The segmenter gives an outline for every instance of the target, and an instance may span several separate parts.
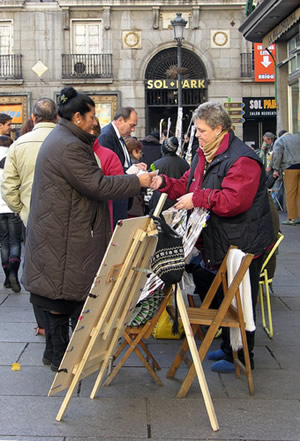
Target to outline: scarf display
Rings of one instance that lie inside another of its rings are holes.
[[[208,143],[204,146],[200,146],[204,154],[207,161],[207,162],[211,163],[214,158],[217,151],[220,145],[223,140],[224,136],[229,132],[225,130],[223,130],[217,138],[216,136],[216,139]]]

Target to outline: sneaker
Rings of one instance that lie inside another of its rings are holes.
[[[214,372],[221,373],[231,373],[235,372],[235,370],[234,363],[229,362],[226,360],[220,360],[216,362],[211,366],[211,370]]]
[[[224,351],[221,349],[215,351],[207,353],[207,359],[210,360],[216,361],[223,360],[225,355]]]
[[[288,225],[295,226],[296,224],[295,220],[293,219],[288,219],[282,222],[283,225]]]

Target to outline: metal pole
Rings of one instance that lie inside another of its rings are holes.
[[[182,44],[181,39],[177,39],[177,62],[178,76],[177,74],[178,82],[178,104],[177,125],[177,131],[176,135],[178,139],[178,152],[179,156],[183,157],[182,144],[182,117],[183,113],[182,104],[182,76],[180,70],[181,70],[182,60]]]
[[[181,108],[182,106],[182,86],[181,81],[182,77],[180,72],[182,61],[182,43],[180,39],[178,39],[177,42],[177,59],[178,77],[178,108]]]

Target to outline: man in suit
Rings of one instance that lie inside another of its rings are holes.
[[[114,151],[118,155],[123,167],[125,173],[131,165],[131,161],[130,156],[125,143],[124,138],[131,135],[135,130],[138,120],[136,111],[131,107],[121,107],[116,113],[113,118],[113,121],[102,129],[101,134],[98,138],[99,144]],[[128,218],[128,199],[113,200],[113,225],[115,226],[118,220]],[[143,170],[147,168],[144,162],[136,165]]]
[[[125,171],[131,166],[130,156],[125,144],[124,139],[126,136],[130,136],[132,132],[134,132],[138,121],[137,112],[131,107],[121,107],[116,113],[114,117],[112,122],[103,128],[101,134],[98,139],[100,144],[105,147],[109,148],[115,152],[119,157]]]

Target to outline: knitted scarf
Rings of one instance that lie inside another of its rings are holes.
[[[223,130],[218,137],[210,142],[201,147],[202,150],[208,163],[212,162],[219,147],[224,137],[228,132],[229,131]]]

